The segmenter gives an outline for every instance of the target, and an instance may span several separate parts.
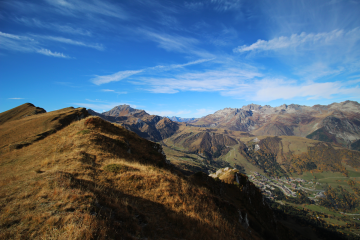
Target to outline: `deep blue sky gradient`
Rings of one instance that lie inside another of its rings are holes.
[[[151,113],[165,116],[200,117],[226,107],[240,107],[252,103],[275,106],[294,103],[304,105],[327,104],[349,100],[360,101],[360,1],[324,0],[315,1],[281,0],[262,1],[238,0],[151,1],[139,0],[112,1],[108,0],[39,0],[35,1],[13,0],[2,0],[0,6],[0,113],[29,101],[50,111],[70,106],[90,108],[99,112],[106,111],[117,105],[125,103]]]

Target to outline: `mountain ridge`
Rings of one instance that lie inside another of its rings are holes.
[[[334,137],[328,140],[348,147],[353,142],[360,139],[360,104],[350,100],[339,103],[334,103],[327,105],[315,105],[312,107],[294,104],[288,105],[284,104],[277,107],[272,107],[268,105],[263,106],[254,104],[250,104],[239,108],[225,108],[214,113],[201,118],[196,121],[191,123],[196,126],[215,127],[248,132],[255,135],[270,135],[277,136],[286,135],[291,136],[314,137],[319,140],[318,136],[310,134],[323,127],[327,135],[333,135]]]

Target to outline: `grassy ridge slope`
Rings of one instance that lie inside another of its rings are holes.
[[[8,120],[0,125],[0,136],[1,140],[0,145],[0,151],[8,151],[8,150],[21,148],[29,145],[50,135],[60,129],[66,126],[75,120],[83,118],[88,115],[87,111],[83,108],[66,108],[46,113],[38,114],[29,114],[39,109],[30,104],[25,104],[1,114],[2,118]]]
[[[24,104],[19,106],[15,108],[9,110],[2,113],[0,113],[0,125],[5,123],[9,121],[18,120],[24,117],[38,114],[47,112],[44,109],[37,107],[30,103],[26,103]]]

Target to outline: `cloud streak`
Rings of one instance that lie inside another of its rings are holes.
[[[188,54],[197,56],[203,58],[212,58],[215,56],[203,49],[197,47],[197,45],[201,43],[198,39],[191,37],[184,36],[180,35],[164,33],[154,31],[149,29],[140,28],[136,30],[136,33],[141,35],[150,40],[158,44],[158,47],[162,48],[170,52],[176,52]]]
[[[117,5],[108,2],[97,0],[91,0],[87,1],[77,0],[70,1],[66,0],[46,0],[49,4],[56,8],[58,12],[66,15],[70,15],[76,17],[82,15],[78,13],[102,15],[115,18],[124,19],[128,19],[129,17],[127,13],[123,9]]]
[[[66,58],[70,58],[62,53],[54,52],[53,52],[50,50],[42,48],[43,49],[37,49],[36,52],[44,55],[55,57]]]
[[[347,95],[347,97],[354,96],[359,96],[360,92],[359,86],[349,86],[350,83],[337,81],[335,82],[328,82],[318,83],[312,82],[299,84],[297,81],[272,78],[265,78],[260,80],[257,80],[243,87],[238,87],[228,91],[223,91],[221,94],[225,96],[231,96],[235,98],[257,101],[264,101],[264,102],[281,99],[287,100],[296,98],[317,99],[330,99],[338,95]]]
[[[123,91],[125,92],[118,92],[114,90],[108,89],[103,89],[100,91],[105,92],[107,92],[119,94],[127,94],[127,92]]]
[[[130,70],[120,71],[116,73],[109,75],[101,76],[97,76],[94,78],[90,80],[92,82],[97,85],[101,85],[107,83],[120,81],[133,75],[141,73],[148,71],[157,70],[168,71],[172,69],[182,68],[183,67],[191,65],[198,64],[213,60],[214,59],[200,59],[195,61],[194,61],[183,64],[175,64],[167,66],[162,65],[158,65],[154,67],[151,67],[138,70]]]
[[[60,37],[48,36],[34,35],[34,36],[39,38],[48,40],[53,41],[69,44],[74,45],[85,47],[92,48],[99,50],[104,50],[104,49],[103,45],[99,44],[89,44],[78,41],[73,40],[71,39]]]
[[[92,34],[90,31],[79,28],[75,28],[71,26],[67,25],[62,25],[55,23],[46,23],[39,20],[35,18],[28,18],[23,17],[19,18],[15,18],[14,21],[21,24],[26,24],[24,25],[30,26],[47,29],[60,32],[74,34],[87,36],[91,36]]]
[[[296,98],[317,99],[330,99],[336,96],[340,96],[355,97],[360,95],[359,81],[357,80],[326,82],[319,83],[311,81],[304,82],[282,77],[267,77],[256,69],[243,67],[245,68],[226,68],[201,72],[185,73],[176,75],[171,78],[148,78],[144,77],[140,78],[138,82],[134,82],[134,84],[143,85],[146,90],[153,93],[159,93],[172,94],[189,91],[198,92],[217,92],[224,96],[228,96],[236,99],[240,99],[256,101],[271,101],[281,99],[287,100]],[[324,71],[318,74],[328,75],[330,70],[324,68]],[[337,72],[330,72],[333,74],[337,74]]]
[[[96,76],[95,78],[91,79],[92,82],[97,85],[100,85],[112,82],[116,82],[136,74],[143,72],[143,70],[128,70],[124,71],[120,71],[116,73],[110,75],[100,76]]]
[[[43,45],[45,45],[44,41],[53,41],[72,45],[91,48],[99,50],[103,50],[105,48],[100,44],[89,44],[67,38],[50,36],[36,35],[31,35],[31,37],[11,34],[7,33],[0,32],[0,41],[1,43],[0,48],[14,51],[25,52],[32,52],[37,53],[48,56],[63,58],[70,58],[69,56],[62,53],[53,51],[48,49]]]
[[[141,84],[148,85],[147,90],[154,93],[176,93],[180,91],[189,91],[208,92],[225,91],[233,88],[237,86],[241,86],[247,81],[258,77],[262,77],[264,75],[259,72],[245,69],[230,68],[226,68],[226,69],[201,72],[188,73],[177,75],[172,78],[145,78],[141,79]]]
[[[156,33],[152,31],[144,29],[139,29],[138,32],[144,35],[149,39],[158,43],[160,47],[166,50],[171,51],[185,52],[193,48],[194,45],[200,43],[197,39],[189,37],[186,37],[161,33]]]
[[[250,45],[243,45],[236,48],[233,51],[237,53],[251,52],[272,51],[276,51],[291,48],[303,47],[305,51],[307,49],[311,50],[318,45],[325,46],[329,46],[344,41],[342,40],[354,42],[360,40],[360,28],[356,28],[352,30],[347,32],[343,30],[334,30],[330,32],[320,33],[315,34],[311,33],[292,34],[290,37],[284,36],[279,37],[272,39],[268,41],[259,39],[258,41]]]
[[[194,10],[200,9],[205,7],[209,7],[215,10],[215,11],[222,12],[238,10],[240,9],[242,5],[242,1],[236,0],[211,0],[209,1],[187,2],[184,3],[185,7]]]
[[[0,47],[7,50],[23,52],[32,52],[37,53],[48,56],[63,58],[69,58],[69,56],[62,54],[64,53],[54,52],[48,49],[42,47],[40,43],[34,39],[24,36],[22,36],[11,34],[0,32],[0,43],[1,41]]]

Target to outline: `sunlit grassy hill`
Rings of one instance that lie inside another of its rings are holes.
[[[15,108],[9,110],[2,113],[0,113],[0,124],[4,124],[4,123],[9,121],[18,120],[27,116],[35,115],[38,114],[47,112],[44,109],[37,107],[30,103],[26,103],[24,104],[19,106]]]
[[[74,121],[86,117],[88,114],[84,108],[72,108],[72,107],[46,113],[42,108],[35,107],[31,104],[25,104],[0,114],[0,119],[7,119],[6,121],[2,121],[0,125],[0,152],[5,152],[12,149],[18,149],[27,146],[52,134],[73,122]]]

